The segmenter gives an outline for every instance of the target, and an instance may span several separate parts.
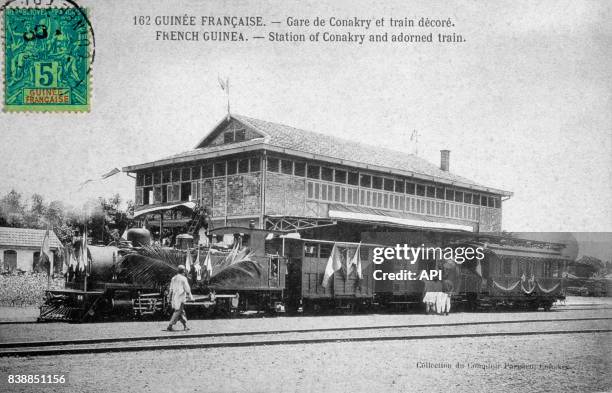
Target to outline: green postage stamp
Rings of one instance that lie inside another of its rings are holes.
[[[4,41],[4,110],[8,111],[87,112],[90,107],[90,74],[93,57],[92,38],[93,34],[86,10],[76,7],[65,8],[6,8],[3,13]]]

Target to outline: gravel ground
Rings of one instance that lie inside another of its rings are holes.
[[[612,333],[491,338],[435,339],[431,340],[270,346],[262,347],[185,350],[28,358],[0,359],[1,388],[5,391],[85,392],[188,392],[195,391],[218,392],[413,392],[505,392],[509,391],[532,392],[599,392],[612,390],[612,358]],[[64,385],[6,385],[6,374],[17,372],[24,374],[65,374],[69,381]]]
[[[302,329],[325,328],[343,328],[359,326],[375,326],[433,324],[480,322],[565,318],[601,318],[612,317],[612,309],[603,308],[601,309],[577,310],[571,309],[547,312],[456,313],[445,316],[417,314],[382,314],[306,317],[285,317],[271,318],[196,320],[190,322],[191,328],[190,333],[210,333]],[[0,326],[0,342],[8,342],[96,338],[157,336],[162,334],[161,329],[166,327],[166,321],[155,322],[128,322],[85,324],[51,323],[37,324],[5,324]],[[559,328],[563,328],[565,322],[559,322]],[[171,334],[183,334],[179,332]]]

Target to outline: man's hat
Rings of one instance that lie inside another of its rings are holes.
[[[178,272],[180,273],[184,273],[185,271],[185,266],[183,265],[179,265],[178,268]]]

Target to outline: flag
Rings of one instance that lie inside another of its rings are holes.
[[[349,260],[347,257],[347,277],[349,276],[352,271],[353,266],[355,267],[356,271],[356,273],[359,279],[362,279],[362,274],[360,256],[360,247],[361,243],[360,242],[353,256]]]
[[[477,267],[476,265],[475,271],[478,275],[478,276],[482,278],[482,271],[481,262],[479,259],[477,262]]]
[[[193,262],[190,250],[188,248],[187,252],[185,264],[185,269],[186,273],[189,273],[191,270],[193,263]]]
[[[70,269],[71,266],[73,270],[73,272],[76,272],[78,268],[79,265],[77,260],[76,259],[74,254],[74,250],[72,248],[68,250],[68,254],[69,262],[68,264]]]
[[[49,275],[53,274],[53,260],[51,259],[51,255],[49,234],[49,230],[47,229],[44,236],[40,251],[39,266],[44,266],[47,262],[49,265],[49,269],[48,273]]]
[[[210,279],[212,275],[212,265],[210,253],[211,253],[210,249],[210,247],[206,256],[204,264],[207,272],[208,278]]]
[[[227,93],[229,93],[229,80],[227,77],[225,81],[219,76],[218,77],[218,81],[221,88],[221,89]]]
[[[66,247],[65,246],[62,250],[62,274],[64,275],[68,272],[69,268],[69,258],[70,254],[68,248]]]
[[[120,170],[118,168],[114,168],[109,171],[101,176],[101,179],[105,179],[116,174],[120,172]]]
[[[322,283],[322,286],[327,288],[329,284],[329,280],[334,273],[342,267],[342,260],[339,249],[335,243],[334,244],[332,251],[328,259]]]
[[[86,230],[85,230],[82,237],[82,241],[79,262],[79,271],[81,272],[85,271],[86,275],[89,271],[88,266],[87,243],[87,237]]]
[[[200,250],[198,247],[196,260],[194,264],[194,268],[196,273],[196,279],[197,281],[201,281],[202,279],[202,268],[200,262]]]

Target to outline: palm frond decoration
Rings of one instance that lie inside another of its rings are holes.
[[[172,249],[163,248],[156,246],[145,246],[136,252],[126,255],[119,260],[120,271],[120,275],[133,282],[154,286],[167,283],[174,274],[176,274],[178,265],[184,263],[185,256],[181,251]]]
[[[211,286],[219,288],[227,288],[247,285],[252,279],[256,278],[258,279],[261,275],[261,267],[258,263],[251,260],[242,260],[225,267],[213,274],[210,283]]]

